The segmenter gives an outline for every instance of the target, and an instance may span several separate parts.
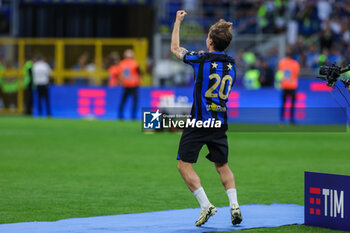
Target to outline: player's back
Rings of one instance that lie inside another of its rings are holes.
[[[226,103],[228,100],[229,94],[235,81],[236,73],[236,67],[234,59],[223,52],[204,53],[200,54],[193,52],[189,52],[184,57],[184,62],[189,64],[193,67],[195,74],[195,84],[193,96],[193,104],[191,114],[193,118],[204,121],[210,119],[220,120],[223,124],[227,124],[227,110]]]

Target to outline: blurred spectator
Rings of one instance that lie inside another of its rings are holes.
[[[345,50],[344,53],[345,55],[343,61],[343,66],[346,66],[350,64],[350,45],[348,45]]]
[[[297,43],[294,47],[294,52],[292,52],[292,58],[298,61],[300,65],[300,66],[304,68],[306,63],[306,59],[305,48],[304,40],[302,36],[299,36]],[[290,50],[292,49],[290,48],[289,48]]]
[[[118,66],[120,62],[120,58],[118,53],[117,53],[112,57],[113,61],[112,65],[110,66],[108,70],[109,74],[109,78],[108,85],[110,87],[114,87],[118,85],[119,83],[119,79],[118,74],[119,76]]]
[[[316,50],[316,48],[314,44],[313,44],[311,45],[310,45],[306,55],[306,67],[315,71],[318,67],[318,62],[319,54]]]
[[[38,107],[39,115],[43,116],[42,115],[42,101],[45,99],[47,116],[51,116],[50,100],[49,89],[50,77],[51,73],[51,69],[48,63],[45,62],[42,56],[38,56],[37,60],[34,64],[32,70],[33,79],[33,83],[37,90],[38,94]]]
[[[25,114],[28,115],[32,115],[33,99],[33,80],[32,69],[34,64],[34,60],[36,59],[28,59],[26,63],[25,62],[23,70],[24,76],[24,89],[25,109]]]
[[[292,59],[292,52],[290,48],[289,48],[286,54],[286,57],[281,60],[278,65],[278,68],[282,77],[281,83],[280,85],[283,91],[282,94],[282,98],[281,119],[281,123],[283,123],[285,116],[285,112],[287,97],[290,97],[291,99],[290,123],[293,124],[295,123],[294,118],[294,110],[296,95],[296,90],[298,86],[298,78],[300,69],[300,65],[299,64],[296,60]]]
[[[211,0],[207,0],[205,1],[201,1],[203,5],[204,12],[204,16],[207,18],[211,18],[215,17],[216,18],[224,18],[229,16],[229,10],[231,2],[225,0],[223,1]]]
[[[249,66],[244,75],[243,80],[243,84],[246,89],[251,90],[255,90],[260,89],[261,85],[259,81],[260,73],[260,72],[256,67],[255,65],[250,65],[252,66]]]
[[[242,54],[242,59],[245,63],[246,66],[253,66],[256,61],[256,57],[255,54],[249,51],[247,51]]]
[[[4,80],[2,74],[2,73],[5,69],[5,66],[3,65],[1,59],[0,62],[0,99],[2,102],[0,106],[0,107],[4,107],[1,105],[4,105],[4,94],[3,90]]]
[[[297,17],[299,24],[300,33],[304,36],[310,36],[315,33],[319,30],[319,22],[317,14],[317,10],[313,1],[305,1],[306,4],[299,9],[295,10],[299,13],[297,13]]]
[[[256,33],[258,28],[257,20],[258,22],[257,12],[259,8],[259,5],[257,5],[251,2],[245,1],[241,1],[236,5],[235,6],[235,19],[238,23],[238,24],[235,30],[238,33],[243,33],[241,34],[248,33]]]
[[[318,66],[322,66],[326,65],[327,61],[328,50],[325,49],[322,54],[319,55],[318,60]]]
[[[340,65],[341,63],[341,57],[339,51],[336,47],[332,47],[330,51],[330,53],[329,53],[327,58],[329,63],[333,64],[334,63]]]
[[[287,41],[289,45],[293,45],[297,42],[298,34],[298,24],[296,20],[293,19],[288,22],[287,39]]]
[[[182,3],[184,4],[183,8],[185,11],[191,14],[193,13],[197,13],[196,12],[198,9],[198,0],[187,0]]]
[[[325,0],[319,0],[317,3],[317,12],[319,20],[324,21],[324,20],[328,20],[330,15],[332,11],[332,8],[330,2]]]
[[[330,23],[330,27],[337,41],[338,40],[339,40],[341,36],[342,30],[342,24],[340,18],[338,16],[334,16],[331,20]]]
[[[350,43],[350,24],[347,25],[344,23],[345,24],[343,28],[343,34],[342,39],[344,43]],[[350,17],[349,17],[346,19],[350,20]]]
[[[13,77],[3,77],[1,73],[6,70],[14,68],[13,67],[13,65],[11,61],[7,61],[2,59],[0,61],[0,83],[1,89],[0,93],[2,98],[3,104],[4,107],[11,110],[14,110],[17,105],[17,95],[19,87],[19,83],[17,78]]]
[[[277,67],[278,61],[279,60],[278,55],[278,49],[276,48],[274,48],[270,50],[269,49],[266,59],[269,67]]]
[[[85,66],[85,70],[91,73],[94,73],[96,70],[96,62],[93,60]],[[96,85],[97,81],[97,80],[96,76],[90,76],[89,80],[88,78],[88,83],[91,85]]]
[[[324,63],[331,63],[328,59],[340,61],[348,60],[349,56],[345,53],[350,42],[350,0],[314,0],[310,1],[302,0],[275,0],[271,1],[257,0],[233,0],[217,1],[219,0],[187,1],[181,0],[182,5],[192,10],[196,2],[199,9],[194,10],[191,16],[197,19],[199,24],[201,24],[204,30],[215,20],[226,17],[234,22],[236,34],[243,34],[247,33],[254,34],[280,34],[286,32],[287,43],[293,46],[293,58],[297,60],[304,71],[308,72],[316,70],[319,62]],[[267,59],[268,65],[272,68],[277,66],[281,50],[267,50],[267,54],[263,54]],[[250,56],[248,52],[258,52],[253,46],[251,50],[243,55],[243,59],[248,65],[246,55]],[[268,42],[269,36],[261,36],[258,40],[266,38]],[[264,41],[262,47],[269,43]],[[236,59],[240,59],[240,54],[238,53]],[[332,50],[334,46],[337,46],[336,51]],[[239,44],[234,50],[240,49]],[[322,61],[325,55],[327,60]],[[246,53],[247,47],[244,47]]]
[[[276,33],[281,33],[285,31],[286,25],[286,8],[285,1],[283,0],[275,0],[274,3],[275,10],[274,11],[274,22],[276,30]]]
[[[177,60],[173,59],[171,55],[168,55],[168,57],[169,58],[160,60],[155,66],[154,71],[154,84],[157,86],[173,86],[186,85],[188,80],[186,78],[185,71],[185,67],[180,63]]]
[[[274,84],[274,72],[268,64],[265,59],[262,59],[261,62],[260,74],[259,81],[262,87],[272,87]]]
[[[73,69],[77,71],[82,71],[86,70],[86,66],[87,66],[89,62],[90,56],[89,52],[86,51],[80,55],[77,62],[74,66]],[[74,79],[74,83],[80,85],[87,85],[88,83],[88,79],[85,77],[77,77]]]
[[[333,33],[330,26],[330,22],[329,21],[325,21],[323,24],[323,27],[320,33],[320,48],[322,52],[324,49],[328,49],[328,50],[332,47],[333,43],[333,39],[334,39]]]
[[[138,88],[141,82],[140,77],[141,76],[139,66],[137,62],[134,58],[134,51],[128,48],[124,53],[124,58],[118,66],[118,74],[120,78],[121,85],[124,86],[122,99],[119,108],[119,119],[124,120],[124,108],[126,101],[129,96],[133,96],[132,120],[136,120],[137,109],[138,93]]]
[[[268,18],[268,9],[266,4],[261,4],[257,12],[257,18],[259,30],[263,32],[267,32],[268,26],[269,26],[269,22],[267,16]]]
[[[119,59],[120,62],[120,56],[118,52],[117,51],[113,51],[111,52],[105,57],[104,56],[103,63],[103,69],[104,69],[108,70],[111,66],[115,64],[115,59]]]

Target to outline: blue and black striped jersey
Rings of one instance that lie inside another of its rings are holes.
[[[184,62],[191,65],[194,70],[195,83],[193,97],[193,103],[191,113],[192,118],[204,121],[210,119],[220,120],[222,124],[227,124],[227,111],[226,102],[228,101],[228,97],[236,78],[236,65],[234,59],[223,52],[201,53],[201,54],[194,52],[188,52],[183,58]]]

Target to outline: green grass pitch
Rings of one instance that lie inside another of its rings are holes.
[[[8,223],[32,221],[52,221],[69,218],[144,212],[198,207],[197,201],[185,185],[176,168],[176,158],[178,145],[181,133],[165,133],[147,134],[141,133],[141,122],[90,121],[80,120],[35,119],[20,117],[0,117],[0,223]],[[257,203],[268,204],[277,202],[303,204],[303,177],[306,170],[350,175],[349,133],[238,133],[228,132],[230,149],[229,164],[235,174],[239,204]],[[228,200],[214,167],[205,157],[208,148],[204,147],[195,168],[202,180],[202,184],[211,202],[218,206],[228,205]],[[331,230],[302,226],[284,226],[286,227],[245,230],[244,232],[332,232]],[[194,221],[199,216],[192,216]]]

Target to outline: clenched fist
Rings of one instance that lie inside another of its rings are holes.
[[[183,10],[179,10],[178,12],[177,10],[176,20],[180,22],[182,22],[186,14],[187,16],[187,13]]]

